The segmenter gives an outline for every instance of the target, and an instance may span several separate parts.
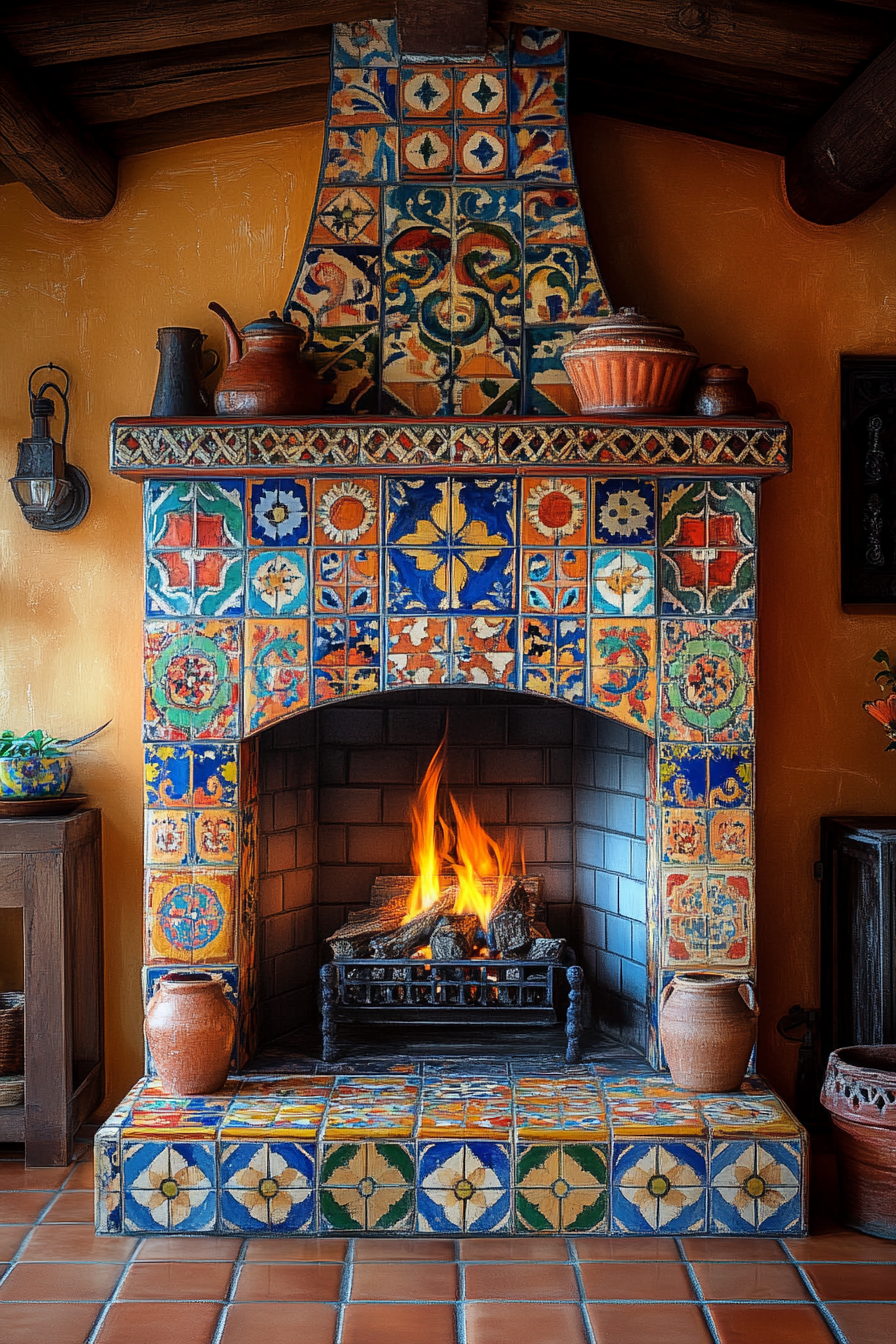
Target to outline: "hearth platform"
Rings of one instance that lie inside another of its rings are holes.
[[[470,1049],[469,1037],[390,1040],[390,1054],[361,1032],[346,1035],[339,1059],[328,1065],[303,1049],[303,1038],[287,1038],[268,1050],[212,1097],[168,1098],[156,1079],[145,1078],[133,1088],[96,1135],[97,1233],[269,1236],[646,1235],[798,1236],[807,1233],[807,1134],[762,1078],[750,1075],[736,1094],[692,1094],[673,1087],[670,1078],[622,1048],[586,1038],[582,1064],[572,1068],[562,1064],[563,1033],[540,1036],[541,1050],[533,1054],[531,1033]]]

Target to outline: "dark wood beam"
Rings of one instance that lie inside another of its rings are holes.
[[[277,95],[281,89],[326,82],[329,76],[330,26],[323,26],[155,53],[59,66],[54,75],[59,87],[84,122],[92,124],[122,121],[206,103],[265,94]]]
[[[797,214],[810,222],[827,225],[843,223],[856,217],[884,195],[896,182],[896,41],[859,75],[792,149],[785,159],[785,184],[788,201]]]
[[[42,84],[31,72],[24,70],[15,54],[0,40],[0,158],[16,179],[24,183],[40,201],[56,214],[69,219],[96,219],[107,215],[115,202],[117,187],[117,165],[112,155],[55,100],[51,100]]]
[[[31,65],[40,66],[210,43],[273,32],[394,15],[394,0],[129,0],[5,0],[0,8],[0,32]]]
[[[136,119],[131,119],[97,128],[97,132],[119,157],[184,144],[274,129],[297,124],[322,121],[326,114],[329,82],[279,90],[276,99],[267,94],[209,103],[184,110],[176,110]]]
[[[448,56],[454,54],[476,55],[486,53],[489,12],[488,0],[396,0],[399,42],[402,52],[412,55]]]
[[[811,5],[782,0],[705,0],[701,3],[687,3],[682,0],[492,0],[491,18],[550,25],[739,66],[744,65],[842,85],[896,37],[896,16],[880,11],[868,11],[823,0]]]

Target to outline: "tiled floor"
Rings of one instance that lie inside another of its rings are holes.
[[[95,1238],[92,1227],[92,1157],[86,1144],[70,1169],[25,1169],[17,1149],[0,1150],[0,1340],[5,1344],[477,1344],[825,1344],[892,1344],[896,1337],[896,1244],[843,1230],[822,1210],[807,1239],[784,1241],[767,1238],[576,1238],[356,1239],[171,1237]],[[816,1189],[833,1187],[829,1160],[816,1171]]]

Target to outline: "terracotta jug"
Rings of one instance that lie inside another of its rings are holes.
[[[189,1096],[217,1092],[226,1081],[235,1036],[236,1016],[234,1006],[227,1000],[222,984],[207,972],[171,972],[162,977],[146,1011],[145,1034],[161,1082],[170,1095]]]
[[[752,983],[709,972],[687,972],[676,975],[663,992],[660,1004],[660,1035],[673,1082],[679,1087],[699,1092],[724,1092],[737,1090],[743,1080],[755,1042],[759,1009]]]
[[[299,358],[306,338],[304,331],[292,323],[284,321],[273,311],[268,317],[250,323],[240,331],[222,305],[212,302],[208,307],[220,317],[225,327],[228,351],[228,361],[215,395],[215,406],[219,415],[251,418],[316,414],[324,405],[325,389],[308,364]]]
[[[688,407],[700,416],[717,417],[732,415],[753,415],[757,407],[756,395],[748,383],[748,368],[713,364],[700,367],[694,375],[693,396]]]

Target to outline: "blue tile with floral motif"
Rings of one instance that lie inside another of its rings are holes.
[[[594,481],[592,500],[592,538],[595,543],[622,546],[654,542],[655,537],[656,517],[655,484],[648,478],[616,478]]]
[[[639,1235],[661,1234],[692,1235],[705,1232],[707,1224],[707,1169],[705,1144],[675,1141],[626,1143],[617,1140],[613,1146],[613,1167],[611,1201],[612,1230],[617,1233]]]
[[[222,1143],[220,1152],[221,1230],[242,1232],[248,1235],[260,1232],[283,1234],[311,1231],[314,1221],[315,1158],[313,1145],[285,1142],[256,1142]]]
[[[710,1180],[710,1232],[721,1233],[799,1235],[802,1227],[802,1184],[803,1156],[799,1141],[768,1140],[758,1139],[747,1142],[718,1140],[712,1145]]]
[[[483,1141],[471,1140],[466,1142],[440,1141],[419,1144],[417,1182],[418,1232],[435,1232],[451,1236],[481,1233],[498,1233],[508,1230],[510,1223],[511,1195],[510,1145]]]
[[[310,519],[307,481],[276,478],[249,483],[249,541],[252,546],[292,548],[308,542],[310,538]]]
[[[214,1231],[217,1213],[217,1181],[214,1143],[165,1143],[123,1140],[122,1145],[122,1164],[124,1191],[124,1231],[131,1233],[196,1233]]]

